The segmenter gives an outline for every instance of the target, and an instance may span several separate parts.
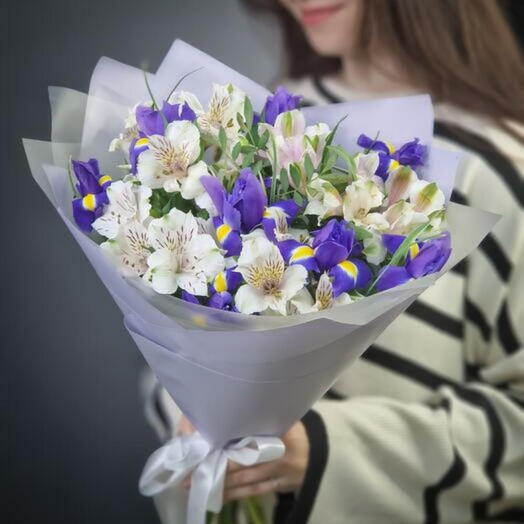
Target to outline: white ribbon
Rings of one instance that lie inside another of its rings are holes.
[[[284,454],[285,448],[284,443],[277,437],[247,437],[222,449],[213,449],[210,445],[199,433],[195,433],[174,438],[153,453],[146,463],[139,482],[139,491],[146,496],[158,495],[169,488],[180,484],[191,473],[191,485],[186,513],[182,507],[178,513],[187,515],[186,524],[205,524],[206,511],[220,512],[223,504],[223,489],[228,460],[247,466],[278,459]]]

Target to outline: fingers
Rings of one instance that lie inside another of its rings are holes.
[[[274,462],[270,462],[254,466],[244,467],[239,467],[229,471],[226,478],[225,485],[225,489],[232,489],[252,484],[260,483],[275,477],[277,472],[277,467]]]
[[[245,486],[225,490],[224,497],[224,501],[229,501],[242,499],[248,497],[265,495],[265,494],[273,492],[280,488],[280,483],[274,479],[269,479],[262,482]]]
[[[196,429],[188,419],[184,416],[182,416],[178,424],[176,432],[177,435],[188,435],[193,433],[197,430]]]

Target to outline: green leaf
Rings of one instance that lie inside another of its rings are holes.
[[[246,96],[244,100],[244,117],[245,123],[248,128],[251,128],[253,123],[253,108],[250,99]]]
[[[295,188],[299,188],[301,186],[302,182],[302,176],[299,168],[296,163],[294,163],[289,166],[291,178],[292,179],[295,186]]]
[[[221,127],[219,131],[218,138],[221,150],[226,152],[227,146],[227,136],[225,131],[223,127]]]
[[[308,182],[312,177],[315,171],[312,161],[308,153],[305,156],[304,162],[304,166],[306,173]]]
[[[269,131],[267,130],[265,130],[263,134],[261,136],[258,143],[258,148],[263,149],[266,145],[269,139]]]
[[[242,145],[241,142],[237,142],[234,146],[232,150],[232,156],[233,160],[236,160],[240,154]]]
[[[293,196],[293,200],[300,206],[302,206],[303,202],[303,198],[301,194],[297,192],[294,192]]]
[[[287,191],[289,187],[289,182],[288,173],[286,169],[282,168],[280,172],[280,181],[281,187],[283,192],[287,192]]]
[[[346,115],[340,119],[336,124],[335,126],[326,138],[325,147],[330,146],[338,129],[340,125],[348,116],[349,115]]]
[[[367,238],[369,238],[373,236],[370,232],[363,227],[355,224],[352,224],[352,228],[354,229],[356,236],[357,240],[361,241]]]
[[[354,158],[341,146],[337,145],[333,146],[331,145],[327,147],[332,151],[347,164],[348,172],[353,176],[356,172],[356,166]]]

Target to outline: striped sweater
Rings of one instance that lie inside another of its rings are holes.
[[[362,358],[343,374],[325,399],[319,401],[303,420],[311,443],[309,466],[301,493],[280,496],[275,509],[275,522],[290,524],[403,523],[460,523],[494,521],[524,522],[524,301],[524,238],[523,201],[524,145],[483,120],[445,105],[436,105],[435,146],[465,153],[451,200],[503,215],[500,222],[474,253],[431,287],[375,341]],[[319,105],[358,98],[332,79],[307,79],[286,83],[289,90],[303,94],[306,103]],[[164,415],[174,408],[164,393],[153,399]]]

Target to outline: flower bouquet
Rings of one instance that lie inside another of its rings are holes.
[[[285,451],[279,437],[318,400],[338,377],[418,295],[477,246],[496,221],[494,215],[448,202],[458,162],[455,154],[431,148],[433,117],[430,97],[422,96],[300,109],[300,97],[280,88],[272,94],[222,64],[177,40],[154,76],[103,57],[93,74],[88,95],[53,87],[50,92],[53,117],[51,143],[25,140],[30,169],[125,315],[125,325],[157,377],[198,431],[192,436],[175,438],[151,455],[140,481],[140,491],[155,496],[179,484],[190,473],[193,479],[188,498],[183,493],[166,521],[203,524],[207,511],[221,511],[223,483],[228,458],[245,465],[275,459]]]

